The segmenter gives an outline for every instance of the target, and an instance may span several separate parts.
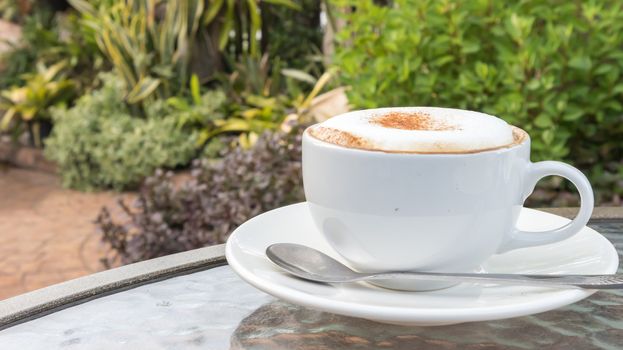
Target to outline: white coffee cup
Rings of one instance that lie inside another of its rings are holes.
[[[589,220],[593,207],[593,193],[587,178],[576,168],[558,161],[530,162],[530,138],[522,129],[514,128],[515,143],[498,149],[470,153],[428,154],[374,151],[340,146],[320,140],[310,135],[309,129],[303,134],[303,174],[305,194],[314,221],[328,242],[354,269],[364,272],[420,270],[425,271],[471,272],[479,270],[481,264],[492,255],[515,249],[553,243],[570,237],[580,231]],[[576,218],[563,227],[538,233],[521,231],[515,226],[524,201],[532,192],[539,179],[551,175],[559,175],[571,181],[578,189],[581,199],[581,207]],[[377,284],[389,288],[407,290],[427,290],[448,287],[449,283],[402,281],[382,281]]]

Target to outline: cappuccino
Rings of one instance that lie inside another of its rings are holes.
[[[496,117],[482,113],[456,109],[429,107],[405,107],[403,108],[387,108],[355,111],[336,116],[309,129],[309,134],[317,139],[343,147],[386,152],[425,153],[470,153],[484,151],[513,145],[521,136],[515,127]]]
[[[352,267],[360,272],[403,271],[475,272],[487,267],[481,264],[493,255],[516,249],[552,243],[568,238],[582,229],[592,214],[593,194],[589,182],[581,172],[569,165],[554,161],[530,163],[530,138],[526,132],[490,115],[475,112],[444,108],[410,107],[358,111],[340,115],[307,129],[302,135],[302,161],[305,197],[315,224],[327,243]],[[516,225],[523,203],[540,179],[552,175],[568,178],[577,188],[581,198],[581,207],[577,217],[571,222],[561,221],[562,227],[536,233],[521,230]],[[413,290],[432,290],[450,286],[445,281],[378,280],[373,283],[391,289]]]

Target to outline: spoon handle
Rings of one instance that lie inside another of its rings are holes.
[[[436,281],[470,282],[513,285],[528,285],[550,287],[556,287],[590,289],[623,289],[623,276],[619,275],[536,275],[481,273],[446,273],[424,272],[389,272],[391,273],[364,274],[357,280],[410,279]]]

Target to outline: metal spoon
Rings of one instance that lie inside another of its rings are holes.
[[[510,274],[464,273],[408,272],[361,273],[352,270],[338,261],[315,249],[298,244],[284,243],[270,245],[266,250],[266,255],[273,262],[291,274],[306,280],[328,283],[341,283],[371,280],[402,279],[480,283],[516,285],[527,285],[566,288],[599,289],[623,289],[623,277],[616,275],[532,275]]]

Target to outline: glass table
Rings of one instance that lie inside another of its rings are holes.
[[[578,303],[546,313],[512,319],[436,327],[411,327],[395,326],[321,312],[280,301],[246,284],[225,264],[222,245],[169,256],[107,271],[26,294],[0,302],[0,349],[226,349],[307,349],[528,349],[545,348],[568,349],[620,349],[623,343],[623,291],[601,291]],[[623,250],[623,216],[594,219],[590,225],[614,243],[621,257]]]

